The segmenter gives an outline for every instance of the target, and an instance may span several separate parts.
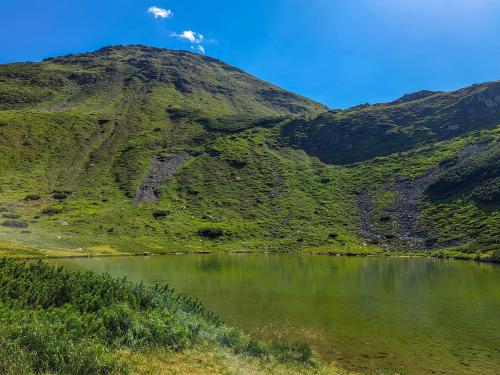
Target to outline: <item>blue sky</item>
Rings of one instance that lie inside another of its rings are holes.
[[[223,60],[261,78],[324,103],[333,108],[388,101],[407,93],[423,89],[450,90],[480,82],[500,79],[500,0],[254,0],[250,1],[212,0],[84,0],[36,0],[12,1],[2,0],[0,7],[0,62],[35,61],[51,56],[93,50],[109,44],[144,44],[167,48],[205,50],[206,54]],[[153,6],[173,13],[158,10],[147,12]]]

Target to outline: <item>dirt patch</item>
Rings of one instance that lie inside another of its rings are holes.
[[[158,198],[158,192],[161,185],[175,173],[178,169],[187,159],[189,155],[186,153],[180,153],[176,154],[165,154],[154,156],[148,173],[137,190],[135,197],[134,202],[138,203],[147,202],[156,202]]]

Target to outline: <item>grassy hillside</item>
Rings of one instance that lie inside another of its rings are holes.
[[[420,145],[464,135],[474,131],[494,128],[498,125],[500,116],[500,82],[491,82],[448,93],[438,92],[423,92],[407,95],[392,103],[360,106],[344,111],[331,111],[317,116],[302,118],[290,122],[283,130],[283,137],[289,144],[303,148],[309,154],[317,157],[324,162],[342,164],[349,164],[368,160],[378,156],[383,156],[412,149]]]
[[[171,51],[141,46],[107,47],[95,52],[49,59],[45,62],[1,65],[0,75],[0,253],[11,256],[52,255],[73,255],[216,250],[248,251],[317,251],[337,253],[364,253],[394,251],[411,251],[491,258],[497,256],[499,233],[498,187],[499,83],[479,85],[452,93],[417,93],[384,105],[358,107],[345,111],[328,112],[324,106],[266,83],[212,58],[181,51]]]
[[[331,366],[323,366],[314,359],[308,344],[292,343],[277,339],[269,343],[257,341],[235,329],[224,326],[218,318],[204,309],[199,302],[177,293],[167,286],[147,287],[89,272],[76,273],[38,263],[22,263],[0,258],[0,373],[7,375],[42,374],[55,373],[92,374],[203,373],[282,373],[320,373],[339,374],[344,373]]]

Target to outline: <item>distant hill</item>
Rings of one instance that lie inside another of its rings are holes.
[[[328,163],[349,164],[408,150],[426,143],[445,140],[480,130],[496,128],[500,119],[500,81],[476,85],[450,93],[424,91],[407,95],[391,103],[356,107],[346,111],[327,112],[311,118],[299,119],[289,123],[283,130],[283,136],[292,145],[303,148],[309,154],[315,156]]]
[[[390,251],[414,251],[457,256],[494,258],[499,247],[499,192],[500,82],[485,83],[450,93],[425,91],[407,95],[392,103],[360,106],[343,111],[331,111],[325,106],[262,81],[213,58],[182,51],[173,51],[143,46],[111,46],[93,52],[46,59],[40,63],[0,64],[0,253],[23,256],[31,254],[68,255],[218,250],[287,251],[297,250],[339,253],[364,253]]]

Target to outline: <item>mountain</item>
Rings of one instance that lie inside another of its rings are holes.
[[[343,111],[332,111],[316,102],[273,86],[212,58],[183,51],[173,51],[143,46],[112,46],[93,52],[46,59],[42,62],[0,65],[0,170],[0,253],[22,256],[33,254],[67,255],[220,250],[261,251],[287,251],[298,250],[338,253],[361,253],[399,251],[494,259],[499,254],[499,192],[500,82],[485,83],[450,93],[425,91],[408,95],[392,103],[359,106]]]
[[[2,80],[1,100],[2,109],[41,108],[53,111],[72,108],[83,104],[95,96],[104,101],[120,94],[120,90],[127,90],[145,95],[153,93],[155,89],[163,88],[170,90],[172,108],[178,107],[182,98],[191,102],[181,103],[200,115],[229,115],[244,114],[251,117],[277,116],[281,115],[322,112],[326,107],[310,100],[259,80],[238,69],[210,57],[183,51],[173,51],[143,46],[115,46],[103,48],[95,52],[46,59],[41,63],[26,63],[3,65],[1,74]]]
[[[298,119],[289,123],[284,129],[283,136],[292,145],[301,147],[308,153],[327,163],[347,164],[365,161],[377,157],[409,150],[423,144],[450,139],[479,130],[496,128],[500,118],[500,81],[478,85],[449,93],[424,91],[404,96],[400,99],[388,104],[369,105],[358,107],[345,111],[332,111],[320,114],[310,119]]]

